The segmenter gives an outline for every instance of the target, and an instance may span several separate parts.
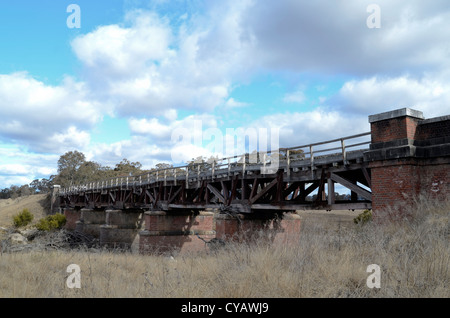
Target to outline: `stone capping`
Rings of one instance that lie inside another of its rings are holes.
[[[200,235],[216,235],[216,231],[212,230],[183,230],[175,231],[177,230],[163,231],[157,231],[143,230],[139,232],[140,237],[141,236],[190,236],[195,235],[193,236]]]
[[[442,116],[426,119],[421,121],[417,124],[422,125],[429,124],[437,122],[450,120],[450,115],[444,115],[446,116]]]
[[[390,111],[369,116],[369,123],[377,122],[379,121],[391,119],[399,117],[406,117],[404,116],[412,117],[420,119],[425,119],[422,112],[413,109],[407,108],[401,108],[403,109],[393,110],[395,111]]]

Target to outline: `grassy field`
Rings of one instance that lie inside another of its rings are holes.
[[[37,222],[38,219],[44,217],[46,214],[46,207],[47,203],[46,200],[47,194],[38,194],[30,196],[20,197],[13,199],[4,199],[0,200],[0,227],[8,227],[12,225],[12,216],[20,212],[26,208],[34,215],[34,219],[33,224]]]
[[[0,297],[198,297],[218,298],[279,297],[286,298],[311,297],[450,297],[450,264],[449,231],[450,203],[434,202],[424,200],[412,211],[415,219],[386,224],[369,223],[363,226],[352,226],[348,214],[341,222],[324,217],[309,217],[305,213],[300,241],[294,246],[270,246],[262,242],[249,244],[230,245],[214,253],[180,256],[175,258],[109,252],[93,253],[81,250],[4,254],[0,256]],[[66,270],[70,264],[78,264],[81,270],[81,288],[68,288],[66,282],[70,274]],[[381,270],[380,288],[369,288],[366,283],[369,275],[366,268],[371,264],[378,264]]]

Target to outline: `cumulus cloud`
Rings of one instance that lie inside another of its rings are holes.
[[[367,116],[348,114],[323,108],[319,108],[306,112],[291,112],[272,114],[260,118],[249,124],[249,127],[259,128],[266,127],[270,129],[277,129],[279,133],[279,143],[280,147],[291,147],[304,145],[363,133],[370,131],[370,127],[367,121]]]
[[[283,101],[287,103],[302,103],[304,102],[306,98],[304,93],[301,91],[297,91],[290,93],[286,94],[283,98]]]
[[[361,114],[372,114],[399,108],[407,107],[422,111],[427,118],[436,116],[447,115],[450,111],[450,86],[449,82],[438,78],[427,78],[417,79],[405,76],[392,78],[373,77],[360,80],[352,80],[345,83],[339,91],[337,95],[332,97],[327,103],[337,106],[345,113],[353,112]]]
[[[243,102],[238,101],[231,97],[226,101],[225,106],[225,107],[230,108],[236,108],[250,106],[251,104]]]
[[[262,67],[300,72],[319,72],[323,74],[344,73],[358,75],[365,75],[377,73],[402,74],[406,69],[412,72],[436,71],[444,64],[448,66],[448,45],[450,40],[447,35],[447,22],[450,16],[449,7],[445,1],[434,1],[432,6],[418,0],[407,3],[381,0],[377,2],[381,10],[382,27],[378,29],[367,28],[366,21],[369,15],[366,10],[371,1],[356,1],[334,2],[322,0],[310,2],[290,0],[281,1],[257,1],[244,12],[243,26],[246,36],[254,39],[253,54],[260,62]]]
[[[102,118],[102,108],[98,103],[91,99],[87,90],[83,83],[78,83],[67,77],[61,86],[49,86],[25,73],[14,73],[7,75],[0,74],[0,138],[6,142],[19,143],[28,147],[33,151],[42,152],[60,151],[61,147],[80,147],[79,137],[86,141],[87,137],[81,130],[90,128]],[[66,129],[70,126],[79,127]]]
[[[203,20],[184,19],[180,25],[176,27],[167,19],[149,11],[134,11],[128,14],[124,25],[114,25],[102,26],[87,34],[75,38],[72,42],[73,50],[83,65],[86,82],[101,96],[115,105],[115,110],[118,114],[126,116],[147,115],[161,115],[165,109],[190,109],[202,111],[210,111],[225,101],[229,95],[232,76],[246,64],[240,39],[238,16],[242,5],[228,7],[227,12],[222,12],[221,19],[211,21],[219,17],[213,15]]]

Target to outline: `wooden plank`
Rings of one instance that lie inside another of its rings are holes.
[[[169,199],[168,203],[171,203],[181,191],[182,190],[182,186],[180,186],[172,195]]]
[[[352,191],[358,194],[364,198],[371,201],[372,199],[372,194],[364,189],[353,183],[336,174],[332,173],[330,173],[330,178],[335,181],[344,186],[348,188]]]
[[[328,181],[328,204],[331,205],[335,203],[335,192],[334,181],[332,179],[328,178],[327,183]]]
[[[225,199],[222,195],[217,189],[218,188],[216,188],[210,184],[208,184],[207,187],[223,204],[226,204],[226,200]]]
[[[322,168],[320,181],[319,182],[318,192],[316,197],[315,202],[318,203],[322,201],[323,201],[324,192],[325,174],[325,170],[326,169]]]
[[[276,201],[280,202],[282,200],[283,182],[283,172],[281,169],[278,173],[277,178],[277,186],[276,197]]]
[[[283,192],[283,197],[285,198],[291,193],[298,188],[299,184],[299,182],[292,182]],[[296,193],[294,192],[292,197],[294,197]]]
[[[116,200],[112,194],[113,193],[109,192],[109,195],[113,203],[116,201]]]
[[[299,195],[295,198],[295,200],[300,201],[304,201],[308,195],[314,191],[319,185],[319,181],[315,181],[303,191],[301,191]]]
[[[371,188],[371,179],[366,168],[364,167],[362,167],[362,171],[366,180],[367,183],[370,188]]]
[[[223,197],[224,197],[227,202],[229,195],[228,188],[226,184],[222,179],[220,182],[221,184]]]
[[[278,184],[279,181],[278,178],[276,178],[265,187],[258,193],[253,197],[250,200],[249,198],[249,203],[252,204],[260,198],[265,194],[273,187]]]
[[[249,199],[250,201],[256,193],[257,191],[257,189],[259,185],[259,179],[255,178],[253,184]]]
[[[155,203],[155,199],[151,193],[146,189],[145,192],[146,194],[150,199],[152,203]]]
[[[229,206],[234,199],[236,198],[236,190],[238,182],[238,176],[237,176],[233,179],[232,184],[232,188],[230,197],[227,204]]]

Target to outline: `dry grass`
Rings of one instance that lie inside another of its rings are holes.
[[[47,194],[38,194],[29,196],[19,197],[15,199],[4,199],[0,200],[0,227],[8,227],[12,225],[12,217],[17,214],[21,212],[26,208],[34,215],[34,220],[33,224],[37,222],[37,220],[45,216],[47,208],[45,207],[48,205],[46,201]]]
[[[343,227],[337,225],[333,226],[305,218],[300,242],[294,246],[273,247],[263,243],[231,245],[215,253],[196,255],[179,256],[174,259],[161,256],[146,256],[124,253],[72,251],[36,252],[0,255],[0,297],[200,297],[216,298],[281,297],[286,298],[309,297],[439,297],[446,298],[450,296],[449,245],[449,231],[450,203],[440,203],[422,200],[412,212],[415,218],[382,225],[372,223],[361,226]],[[81,289],[71,289],[66,286],[67,266],[74,263],[81,267]],[[366,270],[369,264],[378,264],[381,268],[381,289],[371,289],[366,286],[368,274]]]

